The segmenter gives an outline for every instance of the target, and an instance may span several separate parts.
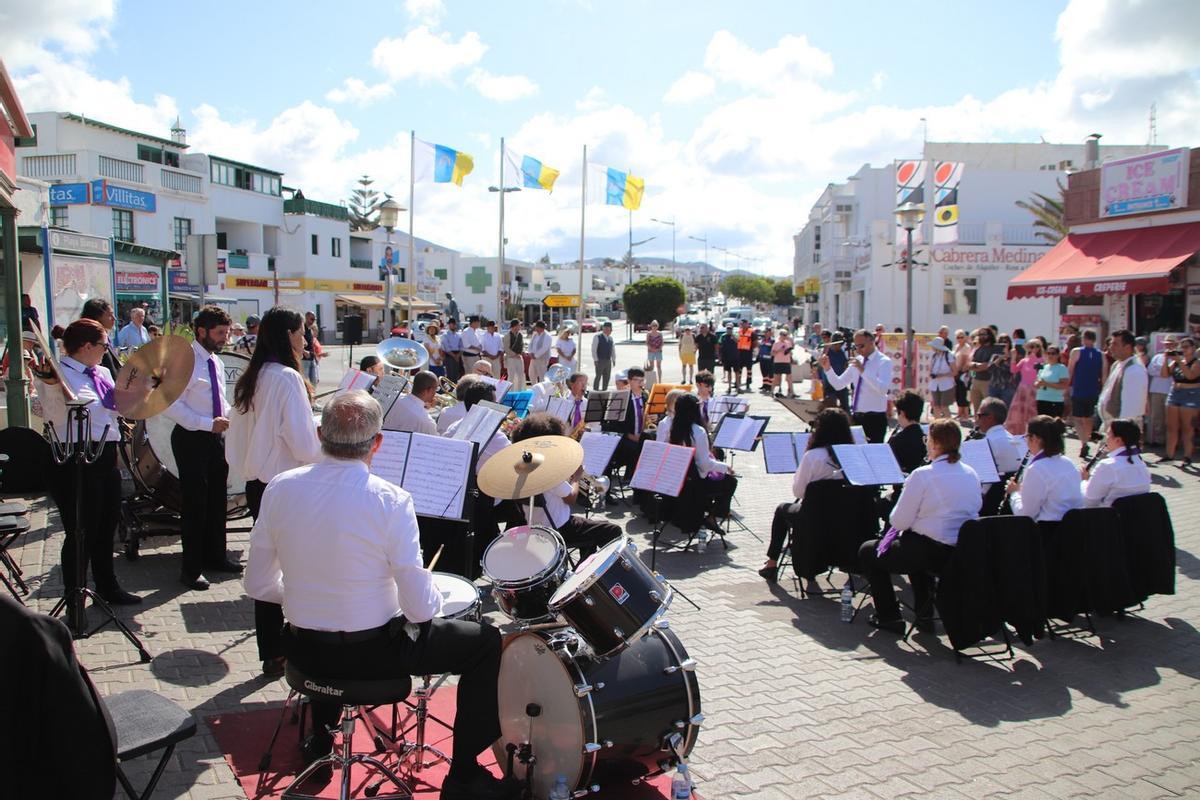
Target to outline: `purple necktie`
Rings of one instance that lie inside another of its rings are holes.
[[[84,374],[89,377],[102,405],[109,410],[116,410],[113,392],[115,385],[97,371],[95,366],[84,368]]]
[[[221,399],[221,387],[218,381],[216,363],[211,355],[207,361],[210,380],[213,414],[214,419],[223,416],[223,411]]]
[[[852,402],[852,406],[851,410],[852,414],[856,412],[859,402],[861,394],[861,389],[863,382],[864,373],[860,370],[860,376],[855,387],[854,396]],[[868,359],[865,356],[862,366],[864,370]]]
[[[577,427],[581,421],[581,399],[576,399],[574,404],[573,425]]]
[[[701,413],[703,421],[706,426],[709,424],[709,417],[707,409],[707,401],[701,401],[700,405],[701,407]]]
[[[635,417],[635,429],[634,433],[640,435],[641,431],[642,409],[642,402],[640,397],[634,399]]]
[[[894,542],[900,536],[901,531],[893,527],[889,527],[877,545],[877,555],[881,556],[885,554]]]

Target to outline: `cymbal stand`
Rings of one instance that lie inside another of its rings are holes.
[[[65,439],[60,439],[52,422],[46,422],[46,430],[55,462],[60,465],[70,463],[74,465],[75,513],[74,547],[75,555],[74,585],[52,609],[51,616],[57,616],[69,608],[67,616],[73,639],[86,639],[112,622],[136,650],[142,663],[150,663],[151,656],[137,637],[116,615],[111,606],[96,592],[87,586],[87,557],[85,513],[83,496],[84,466],[96,463],[102,455],[109,427],[105,427],[99,442],[95,441],[91,435],[90,416],[86,400],[69,400],[67,404],[67,416],[65,424]],[[85,613],[88,598],[101,611],[104,618],[97,626],[88,631]]]

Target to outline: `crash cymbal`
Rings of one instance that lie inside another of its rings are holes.
[[[180,397],[190,382],[195,363],[195,357],[189,340],[179,336],[163,336],[140,348],[129,357],[117,375],[114,397],[118,412],[127,419],[147,419],[164,411]]]
[[[478,487],[489,496],[499,499],[523,499],[539,494],[569,479],[583,463],[583,449],[579,443],[567,436],[547,436],[528,439],[512,444],[490,458],[478,475]]]

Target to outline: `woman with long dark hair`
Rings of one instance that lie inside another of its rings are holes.
[[[305,347],[304,319],[299,312],[285,307],[274,307],[261,320],[256,346],[248,366],[236,384],[226,442],[226,452],[230,468],[245,477],[247,502],[251,515],[257,519],[266,485],[279,473],[317,461],[322,454],[312,413],[312,388],[302,375],[301,365]],[[256,635],[264,674],[281,675],[283,657],[281,637],[283,614],[279,605],[255,600]]]
[[[669,443],[694,448],[693,467],[695,472],[685,484],[684,496],[680,498],[680,503],[688,503],[689,488],[700,496],[689,499],[696,501],[694,507],[704,514],[703,525],[715,531],[721,531],[721,521],[730,515],[732,498],[736,490],[738,482],[729,466],[713,458],[710,446],[709,434],[703,422],[700,409],[700,401],[696,395],[689,393],[677,399],[671,424]],[[703,551],[707,543],[707,533],[702,527],[696,532],[697,549]]]
[[[843,475],[833,455],[832,446],[836,444],[853,444],[850,418],[842,408],[828,408],[821,411],[815,420],[813,432],[809,439],[806,451],[801,458],[793,480],[794,501],[778,504],[774,514],[766,563],[759,571],[760,576],[773,583],[778,576],[778,561],[788,532],[796,523],[807,487],[813,481],[842,479]]]
[[[1030,459],[1023,473],[1023,480],[1018,484],[1014,478],[1006,486],[1013,514],[1027,516],[1039,521],[1060,521],[1067,511],[1081,507],[1083,502],[1079,473],[1074,463],[1064,454],[1066,425],[1061,419],[1038,415],[1029,421],[1026,437]]]

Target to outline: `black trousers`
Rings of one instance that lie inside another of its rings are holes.
[[[98,459],[82,466],[82,482],[84,557],[91,568],[92,578],[97,591],[103,594],[118,588],[113,565],[113,545],[120,514],[120,477],[117,467],[117,442],[106,442]],[[76,466],[69,462],[62,465],[52,464],[49,473],[50,493],[58,507],[66,534],[60,556],[64,585],[68,591],[76,587],[76,538],[81,530],[76,512]],[[84,573],[86,586],[86,564]]]
[[[578,547],[581,560],[587,558],[602,546],[622,535],[622,529],[614,523],[599,519],[591,519],[576,515],[571,515],[566,522],[558,527],[558,531],[568,546]]]
[[[489,625],[455,620],[437,619],[420,624],[420,636],[413,642],[398,619],[384,628],[378,638],[349,644],[316,643],[290,626],[284,629],[283,639],[286,656],[302,670],[324,677],[367,680],[392,678],[404,674],[418,676],[449,673],[461,676],[457,688],[457,709],[453,726],[453,759],[455,771],[472,769],[478,755],[488,748],[501,734],[498,717],[497,686],[501,652],[501,632]],[[312,706],[315,730],[335,727],[340,714],[340,705],[314,699]]]
[[[777,560],[781,555],[785,541],[790,530],[796,525],[800,511],[801,502],[783,502],[776,507],[772,521],[770,541],[767,553],[767,557],[772,560]]]
[[[284,625],[284,615],[281,605],[265,601],[254,600],[255,629],[259,660],[266,661],[283,656],[282,633]],[[262,498],[267,484],[257,480],[247,480],[245,489],[247,504],[251,516],[257,521],[260,513]]]
[[[953,553],[953,547],[910,530],[896,539],[882,556],[875,554],[879,539],[871,539],[864,543],[859,550],[859,562],[870,584],[876,615],[883,622],[901,618],[899,606],[891,579],[892,574],[907,574],[913,589],[915,606],[921,614],[929,614],[928,606],[932,585],[930,573],[939,574]]]
[[[730,515],[731,511],[731,504],[738,485],[738,478],[732,475],[726,474],[716,480],[703,477],[696,482],[696,488],[702,498],[702,502],[719,520]]]
[[[888,422],[886,412],[857,412],[852,415],[854,423],[861,426],[869,443],[884,443]]]
[[[717,361],[715,357],[698,357],[697,362],[697,371],[704,371],[715,372]]]
[[[640,456],[642,445],[642,440],[635,442],[629,439],[626,435],[622,435],[617,445],[610,465],[611,469],[627,468],[626,479],[631,480],[633,475],[633,471]]]
[[[182,494],[182,513],[181,517],[183,560],[181,572],[184,578],[193,579],[200,575],[206,566],[218,564],[227,558],[226,545],[227,482],[228,470],[222,436],[211,432],[191,431],[176,424],[171,436],[172,450],[177,463]]]

